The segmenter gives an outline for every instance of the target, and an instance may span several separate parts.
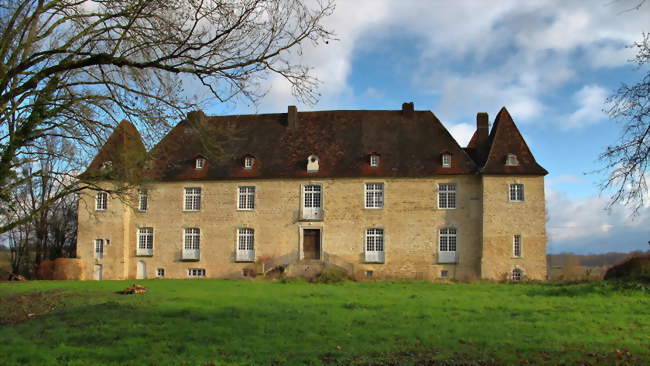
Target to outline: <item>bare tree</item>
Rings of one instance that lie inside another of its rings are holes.
[[[271,74],[279,74],[291,83],[295,96],[313,102],[318,81],[311,77],[309,68],[297,62],[304,42],[325,43],[333,36],[321,23],[333,10],[331,0],[312,0],[309,7],[300,0],[5,0],[0,3],[0,234],[28,222],[60,199],[85,187],[100,188],[70,177],[76,177],[118,121],[129,118],[146,136],[159,136],[169,131],[169,121],[175,121],[208,99],[224,102],[240,96],[255,101],[265,93],[261,83]],[[11,206],[10,194],[42,172],[22,168],[50,155],[58,159],[47,173],[66,188],[20,217],[8,215],[6,206]],[[75,156],[44,148],[43,141],[50,137],[59,137],[75,145]]]
[[[613,190],[610,205],[620,203],[632,207],[635,213],[644,206],[648,196],[648,166],[650,158],[650,70],[648,70],[640,81],[634,85],[623,84],[607,101],[608,107],[607,111],[612,118],[622,122],[622,132],[616,144],[608,147],[599,157],[605,164],[605,169],[609,174],[607,178],[601,185],[602,191]],[[650,63],[650,34],[644,32],[642,41],[634,43],[637,53],[634,61],[639,68],[648,67]]]

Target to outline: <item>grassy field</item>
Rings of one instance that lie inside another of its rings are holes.
[[[20,283],[0,283],[0,364],[60,365],[300,365],[305,364],[376,365],[437,364],[516,365],[524,364],[545,365],[637,365],[650,364],[650,294],[641,290],[622,290],[605,282],[570,285],[524,283],[514,285],[485,283],[467,284],[408,282],[320,284],[247,281],[196,280],[137,280],[149,289],[145,295],[120,295],[115,293],[133,282],[75,282],[39,281]]]

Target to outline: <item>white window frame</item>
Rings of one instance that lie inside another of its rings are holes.
[[[322,220],[324,212],[324,188],[322,184],[318,183],[310,183],[301,185],[301,217],[305,220]],[[319,205],[317,207],[314,201],[317,196]],[[318,187],[318,189],[312,189],[312,187]]]
[[[95,199],[96,203],[96,210],[99,211],[106,211],[108,206],[108,193],[104,192],[97,192],[96,195]]]
[[[95,239],[94,242],[94,258],[97,259],[102,259],[104,256],[104,239]]]
[[[165,276],[165,269],[163,268],[157,268],[156,271],[156,277],[160,278],[164,278]]]
[[[182,259],[187,260],[200,260],[201,236],[201,229],[197,227],[187,227],[183,229],[183,240],[182,255]]]
[[[200,157],[199,157],[195,159],[195,168],[196,170],[200,170],[204,168],[205,166],[205,159]]]
[[[236,261],[241,262],[255,262],[255,230],[247,227],[237,228],[236,253]]]
[[[247,156],[245,157],[244,158],[244,169],[252,169],[255,161],[255,158],[251,156]]]
[[[370,182],[364,184],[364,207],[367,209],[381,209],[384,207],[385,195],[384,183],[380,182]]]
[[[525,200],[525,193],[524,184],[522,183],[510,183],[509,186],[508,195],[510,203],[511,202],[524,202]]]
[[[141,212],[146,212],[148,209],[148,190],[144,189],[139,189],[138,192],[138,210]]]
[[[445,168],[450,168],[452,163],[452,155],[447,153],[443,153],[445,154],[442,154],[441,159],[442,167]]]
[[[524,273],[523,269],[519,268],[520,267],[516,267],[511,270],[510,277],[511,281],[516,282],[522,281],[524,278]]]
[[[139,227],[137,234],[136,252],[138,256],[152,256],[154,248],[154,227]]]
[[[438,209],[456,209],[457,205],[457,187],[456,183],[438,183]]]
[[[370,156],[370,160],[369,162],[371,167],[378,167],[380,163],[380,156],[376,154],[371,154]]]
[[[453,227],[443,227],[438,232],[438,263],[457,263],[458,243],[458,232],[457,228]]]
[[[255,205],[256,187],[254,186],[238,186],[237,210],[246,211],[250,211],[255,209]]]
[[[188,277],[193,278],[205,278],[206,276],[206,270],[203,268],[188,268]]]
[[[513,236],[513,257],[516,258],[523,258],[522,251],[523,248],[521,235],[517,234]]]
[[[506,162],[505,166],[518,166],[519,164],[517,156],[514,154],[510,153],[507,155]]]
[[[384,263],[385,259],[385,232],[383,228],[369,228],[365,230],[364,243],[365,262],[370,263]]]
[[[184,187],[183,211],[201,211],[201,205],[202,187]]]

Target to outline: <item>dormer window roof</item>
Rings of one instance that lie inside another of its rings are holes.
[[[443,152],[441,156],[441,163],[443,168],[450,168],[452,163],[452,157],[451,153],[447,152]]]
[[[517,157],[515,154],[510,153],[507,155],[506,162],[505,166],[518,166],[519,164]]]
[[[199,170],[204,168],[206,159],[202,157],[197,157],[195,160],[195,169]]]
[[[372,167],[378,167],[380,163],[380,155],[376,153],[371,153],[369,156],[369,165]]]
[[[307,170],[309,173],[313,173],[318,172],[319,168],[319,159],[317,155],[313,154],[307,158]]]
[[[254,157],[251,155],[246,155],[244,158],[243,165],[244,169],[252,169],[255,163],[255,157]]]

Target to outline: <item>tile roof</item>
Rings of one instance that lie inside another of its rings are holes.
[[[412,104],[406,103],[402,110],[375,110],[298,112],[290,109],[291,113],[221,116],[206,116],[202,111],[190,112],[186,119],[180,122],[150,151],[151,162],[147,164],[147,178],[160,181],[295,178],[364,177],[424,177],[436,175],[477,174],[547,174],[545,170],[538,165],[505,108],[500,111],[481,155],[474,135],[467,148],[461,148],[449,132],[431,111],[414,111]],[[130,155],[145,155],[145,150],[140,135],[131,123],[124,121],[116,129],[90,165],[86,173],[97,176],[104,162],[110,160],[118,166],[130,161],[124,157]],[[307,158],[315,154],[319,159],[319,171],[307,172]],[[520,166],[505,166],[505,157],[509,153],[517,154]],[[452,154],[452,167],[442,168],[441,156],[444,152]],[[369,154],[378,154],[380,159],[379,167],[370,167]],[[243,161],[247,155],[256,158],[252,168],[245,170]],[[195,169],[196,157],[206,158],[203,169]],[[112,175],[116,180],[124,173]]]

